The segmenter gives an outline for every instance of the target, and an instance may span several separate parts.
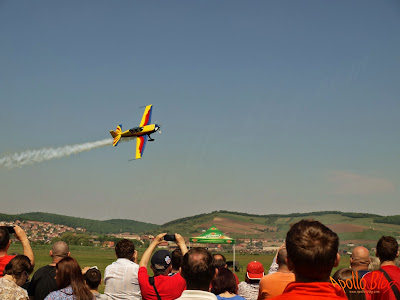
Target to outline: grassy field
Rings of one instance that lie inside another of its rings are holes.
[[[70,250],[71,254],[78,262],[82,268],[86,266],[97,266],[104,276],[105,267],[116,260],[115,254],[113,249],[101,249],[97,247],[83,246],[71,246]],[[246,272],[246,267],[249,262],[255,260],[260,262],[263,264],[266,274],[268,271],[274,256],[273,254],[263,254],[259,255],[243,254],[236,254],[236,261],[238,261],[240,266],[242,267],[240,271],[236,273],[240,281],[244,280]],[[39,268],[48,264],[51,263],[51,258],[49,255],[50,246],[46,245],[47,246],[34,246],[33,248],[35,256],[35,271]],[[341,258],[340,265],[332,270],[332,275],[337,269],[349,266],[349,256],[345,256]],[[12,244],[9,250],[9,253],[23,253],[22,246],[19,244]],[[233,253],[223,253],[227,260],[229,261],[233,259]],[[145,249],[139,249],[139,259],[142,255]],[[104,289],[103,283],[100,288],[101,293]]]

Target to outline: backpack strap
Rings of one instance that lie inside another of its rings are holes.
[[[400,300],[400,293],[396,285],[397,284],[393,284],[392,283],[391,288],[394,294],[396,299],[399,300]],[[384,270],[381,268],[378,269],[378,270],[383,273],[383,274],[388,281],[388,283],[392,282],[392,280],[388,273]]]
[[[158,300],[161,300],[161,298],[156,288],[155,283],[154,277],[149,277],[149,281],[150,285],[152,285],[153,286]],[[398,299],[400,300],[400,298]]]

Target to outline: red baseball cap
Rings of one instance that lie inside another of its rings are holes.
[[[247,266],[247,277],[252,280],[260,280],[264,275],[264,270],[263,266],[260,262],[256,261],[251,261]]]

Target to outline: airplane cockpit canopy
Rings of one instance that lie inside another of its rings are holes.
[[[136,127],[128,130],[132,133],[137,133],[143,131],[143,127]]]

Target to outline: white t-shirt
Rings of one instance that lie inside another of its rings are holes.
[[[181,297],[180,297],[175,300],[217,300],[217,296],[212,293],[206,291],[196,290],[185,290],[184,292],[183,290]]]
[[[117,300],[123,300],[128,299],[141,300],[141,293],[138,279],[138,275],[139,265],[127,259],[123,258],[119,258],[110,265],[106,267],[104,275],[104,279],[105,287],[104,294],[112,299]]]

